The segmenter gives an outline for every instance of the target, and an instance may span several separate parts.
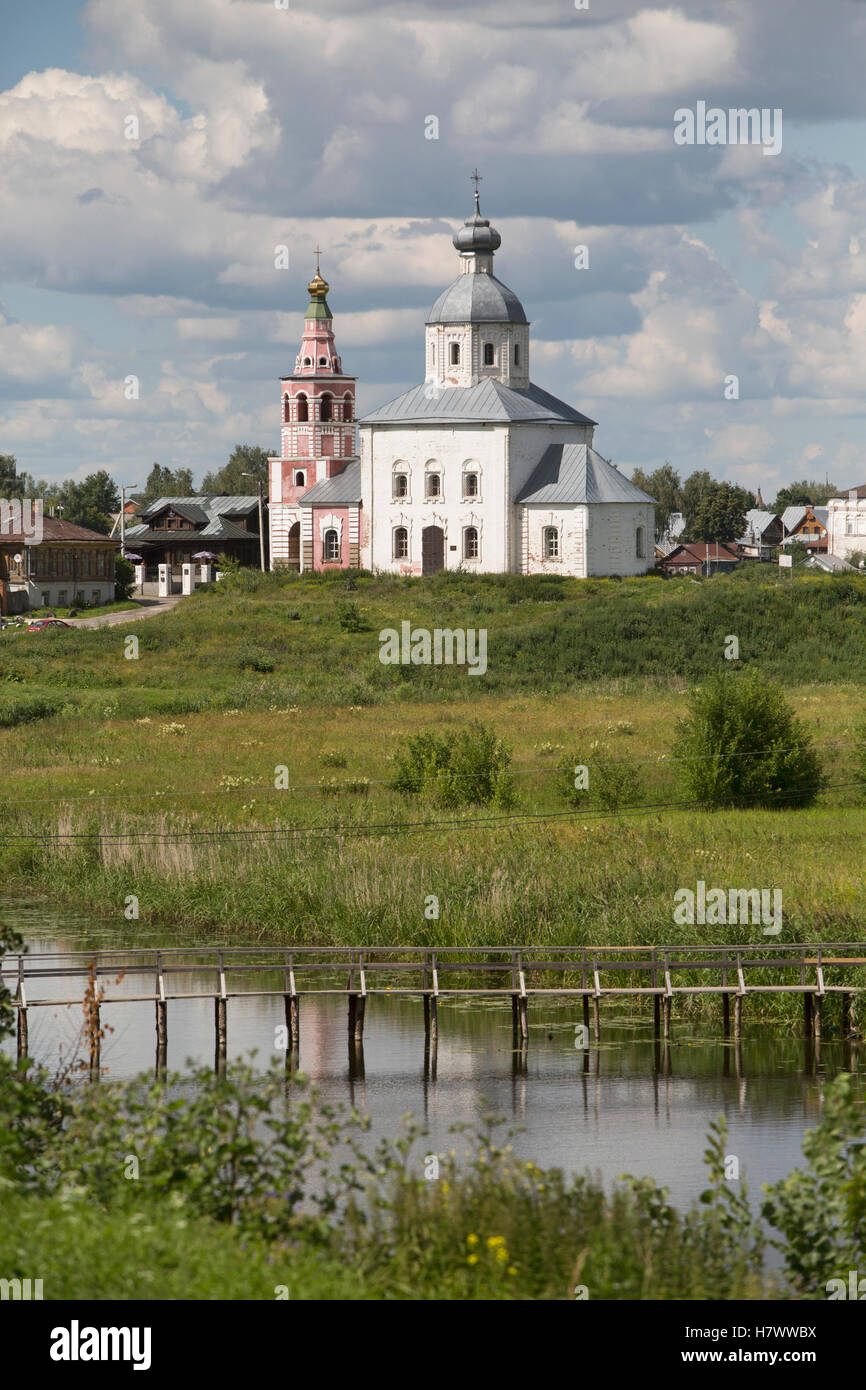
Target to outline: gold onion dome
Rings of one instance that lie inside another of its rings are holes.
[[[307,288],[311,298],[324,298],[329,291],[330,287],[326,281],[322,278],[318,268],[316,274],[309,283]]]

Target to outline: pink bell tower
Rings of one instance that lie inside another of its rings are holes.
[[[320,275],[317,247],[317,273],[308,286],[310,300],[305,313],[303,336],[293,375],[281,378],[281,456],[269,459],[269,504],[271,565],[300,569],[302,564],[300,498],[317,483],[341,473],[355,453],[355,378],[344,375],[335,343],[332,316],[326,297],[330,287]]]

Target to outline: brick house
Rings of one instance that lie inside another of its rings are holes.
[[[115,559],[119,549],[119,542],[92,530],[58,518],[42,517],[42,540],[37,543],[32,533],[4,530],[0,536],[0,614],[25,612],[42,607],[75,605],[80,606],[102,604],[113,601],[115,590]]]

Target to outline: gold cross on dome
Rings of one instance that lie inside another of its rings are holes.
[[[317,258],[317,275],[320,275],[320,270],[319,261],[321,253],[321,248],[317,245],[315,249],[315,253]]]

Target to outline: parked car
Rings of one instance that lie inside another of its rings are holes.
[[[40,632],[48,628],[63,628],[70,629],[72,625],[60,619],[52,618],[54,619],[36,620],[28,624],[27,628],[27,632]]]

